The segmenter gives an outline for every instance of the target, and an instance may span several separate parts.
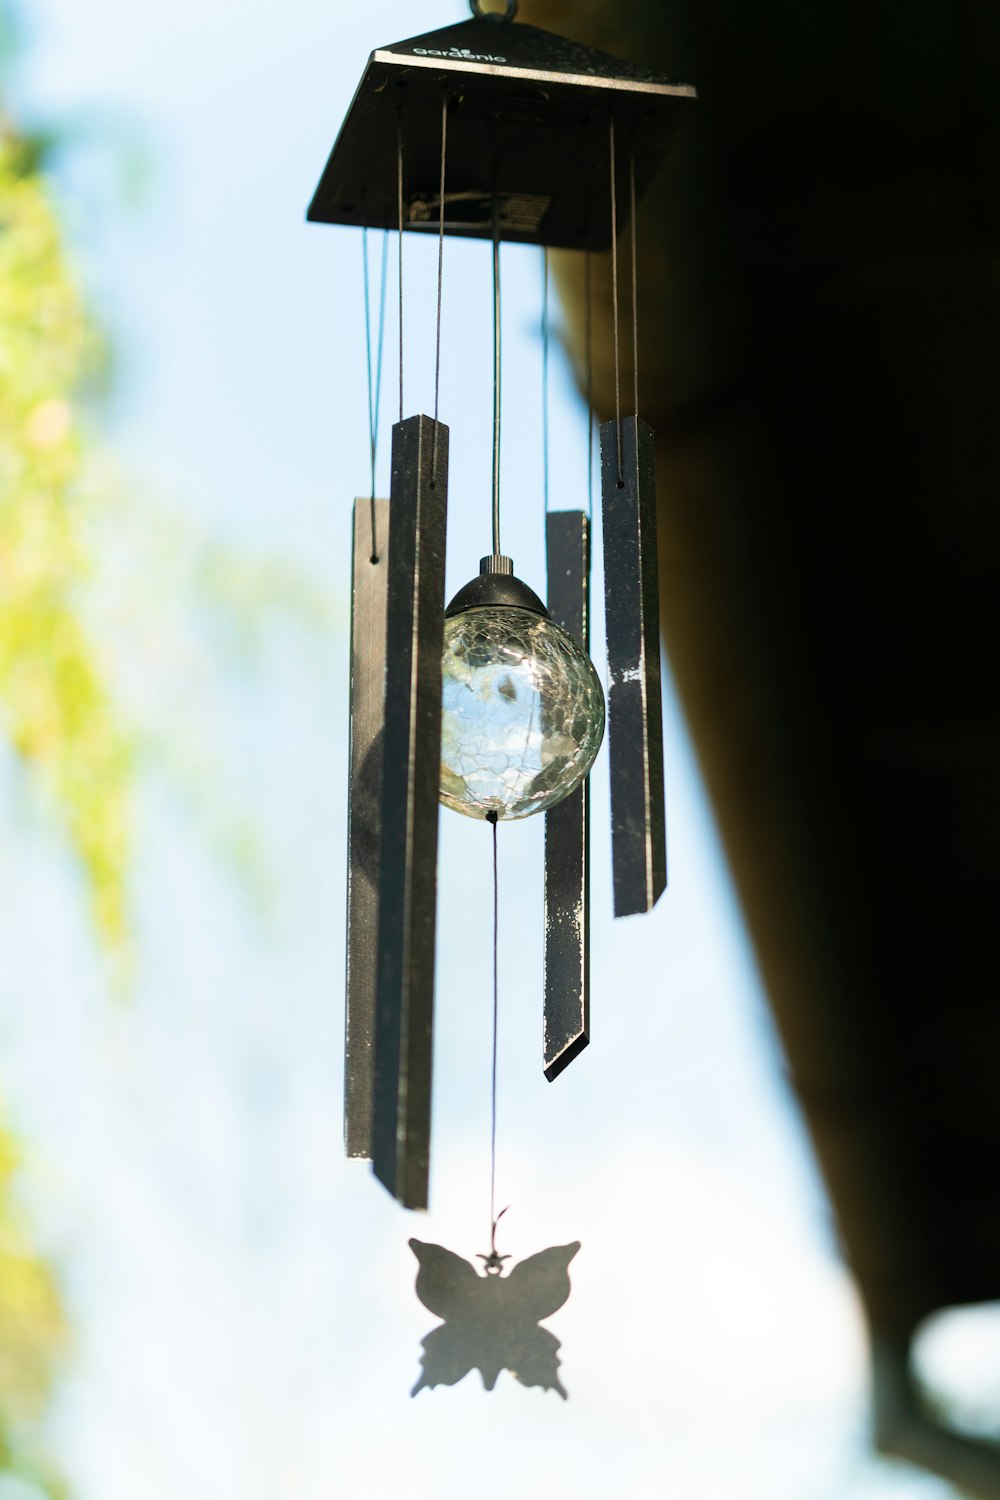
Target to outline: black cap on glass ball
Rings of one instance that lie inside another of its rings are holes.
[[[480,573],[457,592],[444,613],[448,618],[471,609],[485,607],[511,607],[525,609],[548,618],[548,610],[531,588],[513,574],[513,564],[510,558],[495,554],[481,560]]]

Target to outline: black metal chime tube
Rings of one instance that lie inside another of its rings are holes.
[[[589,1044],[590,1015],[589,874],[589,777],[568,797],[545,813],[543,1064],[545,1076],[551,1081]],[[558,511],[546,515],[547,603],[552,618],[589,652],[589,601],[590,541],[588,516],[582,511]]]
[[[423,415],[399,422],[393,429],[381,826],[372,1144],[374,1171],[390,1192],[408,1208],[426,1208],[428,1194],[441,714],[448,453],[448,428]]]
[[[667,881],[659,633],[659,580],[655,480],[655,449],[652,429],[638,415],[639,398],[635,156],[634,138],[629,142],[627,175],[630,236],[633,386],[634,415],[621,417],[618,248],[618,151],[614,108],[609,112],[609,167],[615,386],[615,420],[601,425],[602,495],[608,673],[608,726],[611,778],[613,893],[616,917],[650,911],[665,888]]]
[[[627,418],[600,424],[608,684],[608,726],[611,778],[613,889],[616,917],[650,911],[665,888],[667,878],[663,764],[654,435],[650,426],[635,415]]]
[[[388,570],[389,501],[366,498],[355,500],[353,530],[350,695],[350,768],[348,821],[347,922],[344,1125],[346,1155],[353,1158],[371,1158],[371,1148],[378,915],[378,874],[382,800]]]

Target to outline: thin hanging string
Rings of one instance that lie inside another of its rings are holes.
[[[365,225],[363,232],[364,296],[370,444],[371,487],[370,496],[371,551],[370,560],[373,565],[379,562],[377,540],[375,495],[376,491],[376,464],[382,377],[387,269],[388,231],[383,231],[380,280],[377,349],[373,382],[373,367],[369,277],[368,231]]]
[[[619,309],[618,262],[617,243],[617,204],[615,125],[613,110],[609,116],[610,124],[610,204],[611,212],[613,327],[617,456],[618,478],[618,488],[623,487],[620,384]]]
[[[495,1254],[495,1237],[497,1218],[495,1207],[497,1096],[498,1020],[498,928],[499,924],[497,835],[498,817],[497,812],[491,812],[486,816],[492,827],[493,903],[493,1001],[492,1024],[491,1111],[490,1178],[490,1203],[491,1249]]]
[[[494,555],[500,555],[500,445],[501,423],[501,305],[500,250],[498,214],[498,195],[494,186],[492,213],[493,265],[493,337],[494,347],[493,404],[492,550]]]
[[[587,432],[587,511],[588,523],[592,523],[593,511],[593,427],[594,423],[593,398],[593,359],[591,281],[591,253],[589,249],[585,252],[585,325],[586,393],[588,417]]]
[[[636,443],[638,443],[639,383],[638,325],[637,302],[637,234],[635,168],[634,145],[630,148],[629,167],[630,221],[632,319],[633,372],[634,382],[634,411],[636,419]]]
[[[441,333],[443,286],[443,267],[447,125],[447,109],[448,105],[447,90],[442,90],[439,207],[436,327],[434,405],[434,425],[432,445],[432,470],[431,485],[435,482],[437,469],[439,398],[441,354]]]
[[[542,323],[542,417],[543,453],[543,496],[544,512],[548,514],[549,504],[549,355],[550,333],[549,310],[549,259],[548,246],[543,248]]]
[[[403,155],[402,132],[402,105],[397,113],[397,219],[398,241],[398,299],[399,381],[399,421],[403,422],[404,406],[404,364],[403,317]]]

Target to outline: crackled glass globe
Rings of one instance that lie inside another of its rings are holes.
[[[520,607],[490,606],[469,609],[446,620],[444,635],[441,800],[459,813],[483,819],[494,811],[500,819],[523,818],[552,806],[574,790],[590,770],[603,738],[605,716],[603,690],[593,665],[575,639],[547,617]]]

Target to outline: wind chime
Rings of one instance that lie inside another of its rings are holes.
[[[611,250],[616,416],[600,428],[607,646],[614,915],[649,912],[666,886],[653,432],[637,413],[622,416],[620,391],[618,237],[630,220],[633,348],[637,329],[634,208],[695,94],[693,89],[538,28],[514,23],[516,0],[495,14],[472,0],[473,19],[373,51],[308,211],[310,221],[397,231],[399,299],[399,420],[392,432],[390,500],[375,498],[373,416],[371,493],[354,508],[344,1137],[348,1156],[370,1158],[379,1181],[407,1208],[427,1207],[430,1148],[438,803],[492,824],[495,872],[498,821],[545,813],[543,1070],[553,1080],[589,1043],[589,776],[604,733],[604,698],[589,650],[590,516],[582,509],[546,514],[547,604],[520,578],[501,546],[500,467],[501,398],[500,247],[503,240],[585,253],[596,251]],[[494,334],[492,539],[478,574],[446,605],[444,594],[449,430],[438,418],[444,237],[492,240]],[[559,1389],[553,1335],[535,1326],[569,1295],[567,1267],[578,1246],[552,1247],[502,1275],[491,1182],[492,1245],[482,1274],[444,1248],[410,1241],[420,1263],[417,1292],[429,1308],[455,1320],[428,1336],[420,1386],[453,1382],[478,1363],[488,1388],[504,1366],[524,1382]],[[438,246],[434,416],[404,416],[404,232],[436,234]],[[496,1119],[496,974],[494,966],[493,1133]]]

